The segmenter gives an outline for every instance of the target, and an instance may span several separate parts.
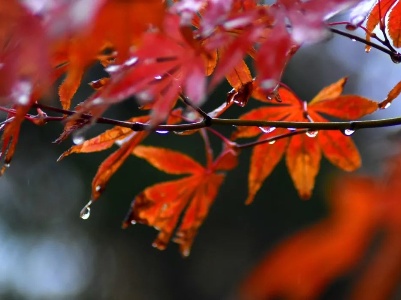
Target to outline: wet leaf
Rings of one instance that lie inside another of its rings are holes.
[[[199,228],[205,219],[223,181],[225,176],[218,171],[223,170],[228,170],[235,167],[237,158],[232,151],[224,151],[210,167],[203,167],[186,155],[179,152],[167,149],[148,146],[139,146],[134,149],[133,154],[145,159],[155,167],[169,174],[189,174],[189,176],[179,179],[156,184],[147,188],[134,199],[131,210],[123,224],[124,228],[133,223],[138,222],[154,227],[160,232],[152,245],[161,250],[165,249],[175,230],[182,214],[182,219],[176,231],[174,240],[180,247],[180,251],[183,256],[189,256],[191,246]]]
[[[321,114],[348,120],[353,120],[375,111],[378,107],[377,103],[366,98],[354,95],[340,95],[347,78],[343,78],[321,90],[313,100],[309,103],[302,101],[291,91],[283,87],[279,88],[278,94],[282,102],[267,102],[265,106],[252,110],[240,117],[244,120],[288,121],[295,122],[299,121],[308,122],[328,122]],[[352,171],[361,166],[361,159],[358,151],[351,139],[338,132],[324,131],[313,134],[299,134],[284,139],[288,141],[286,151],[286,162],[290,175],[301,198],[308,199],[311,195],[314,186],[315,178],[318,172],[322,153],[331,162],[338,167],[346,171]],[[283,140],[272,145],[261,145],[255,146],[253,151],[248,182],[249,190],[248,203],[252,200],[265,179],[270,173],[281,157],[283,150],[283,145],[287,145]],[[278,132],[268,133],[265,128],[249,127],[239,127],[232,138],[247,138],[260,135],[259,140],[267,139]],[[260,147],[274,157],[270,160],[262,158],[263,152]],[[280,130],[281,136],[286,133]]]

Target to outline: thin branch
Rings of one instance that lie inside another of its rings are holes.
[[[235,148],[240,149],[248,148],[263,144],[268,143],[274,142],[278,140],[296,135],[305,133],[309,130],[305,130],[303,129],[301,130],[293,131],[291,132],[275,136],[262,140],[260,140],[248,143],[241,144],[237,144],[235,147]]]
[[[248,126],[265,127],[290,128],[316,130],[342,130],[349,129],[354,130],[368,128],[377,128],[401,125],[401,117],[395,117],[397,118],[392,118],[373,120],[331,122],[300,122],[278,121],[249,120],[235,119],[212,118],[208,121],[204,120],[197,122],[185,124],[161,125],[154,127],[146,123],[122,121],[106,118],[97,118],[95,123],[105,124],[129,128],[135,131],[152,130],[150,129],[166,131],[181,131],[205,128],[211,126]],[[47,110],[58,112],[63,114],[72,115],[76,113],[76,112],[53,107],[40,104],[36,104],[35,107]],[[79,117],[86,119],[94,118],[91,115],[83,114]],[[44,117],[47,118],[58,118],[56,117]]]
[[[357,41],[364,44],[376,49],[390,56],[392,60],[396,60],[399,55],[399,52],[394,52],[390,50],[389,49],[372,42],[353,34],[339,30],[335,28],[329,28],[330,31],[341,36],[347,37],[351,39],[352,40]]]

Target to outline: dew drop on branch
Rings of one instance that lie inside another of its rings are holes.
[[[314,131],[310,130],[306,132],[306,135],[311,138],[313,138],[317,136],[318,132],[319,131]]]
[[[287,130],[292,131],[290,132],[296,131],[296,128],[287,128]]]
[[[276,141],[277,140],[272,140],[268,142],[268,144],[273,145]]]
[[[161,130],[156,130],[156,133],[161,134],[165,134],[169,133],[169,131]]]
[[[349,129],[345,129],[340,131],[346,136],[351,136],[355,131],[356,130]]]
[[[261,133],[265,133],[265,134],[273,132],[276,128],[277,127],[259,127],[259,129],[263,132]]]
[[[395,53],[391,55],[391,59],[394,63],[398,64],[401,63],[401,53]]]

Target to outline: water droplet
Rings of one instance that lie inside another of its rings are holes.
[[[79,131],[75,132],[74,132],[72,136],[72,140],[75,145],[79,145],[83,143],[84,143],[85,139],[81,132]]]
[[[317,136],[318,132],[316,129],[316,131],[310,130],[306,132],[306,135],[311,138],[313,138]]]
[[[286,128],[290,131],[296,131],[296,128]]]
[[[136,222],[135,220],[131,220],[130,222],[133,226],[134,224],[135,226]]]
[[[357,28],[358,27],[352,24],[347,24],[345,27],[347,30],[352,31],[356,30]]]
[[[98,97],[94,99],[91,103],[91,104],[96,105],[103,104],[104,102],[104,100],[102,98]]]
[[[369,53],[371,50],[370,46],[368,49],[366,46],[365,51],[367,53]]]
[[[160,130],[156,130],[156,133],[162,134],[166,134],[170,132],[168,131]]]
[[[32,90],[32,85],[30,81],[26,80],[19,80],[14,86],[12,90],[12,95],[15,100],[21,105],[26,105],[29,103],[30,97]]]
[[[107,71],[109,73],[114,73],[121,69],[122,68],[118,65],[112,65],[108,66],[106,69],[105,67],[105,71]]]
[[[345,136],[351,136],[355,131],[356,130],[349,129],[345,129],[341,131]]]
[[[153,78],[156,80],[161,80],[162,78],[162,76],[158,75]]]
[[[264,90],[269,91],[273,90],[277,87],[278,83],[276,80],[272,79],[265,79],[260,82],[260,87]]]
[[[131,66],[132,66],[138,61],[138,57],[133,57],[131,58],[126,61],[125,61],[124,65],[128,67]]]
[[[272,140],[267,143],[271,145],[273,144],[277,141],[276,140]]]
[[[10,168],[10,163],[6,163],[5,162],[4,167],[9,168]]]
[[[394,53],[396,54],[392,54],[391,57],[392,61],[397,64],[401,63],[401,54],[399,53]]]
[[[101,186],[99,184],[97,187],[96,185],[95,191],[99,192],[101,190]]]
[[[190,250],[188,249],[184,249],[186,250],[183,250],[182,254],[184,257],[188,257],[190,254]]]
[[[90,211],[91,213],[90,206],[92,203],[91,199],[84,207],[80,212],[80,218],[84,219],[85,220],[89,218],[90,216]]]
[[[391,102],[387,102],[389,103],[386,103],[384,107],[381,109],[386,109],[390,107],[391,106]]]
[[[356,42],[356,39],[351,39],[351,41]]]
[[[268,133],[274,132],[273,131],[277,128],[275,127],[259,127],[259,128],[262,132],[267,134]]]

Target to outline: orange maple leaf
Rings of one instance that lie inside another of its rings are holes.
[[[365,177],[353,180],[339,180],[330,191],[332,212],[329,217],[285,240],[272,250],[268,255],[254,270],[241,286],[240,299],[256,300],[281,298],[286,299],[316,299],[327,286],[332,281],[357,265],[375,233],[376,227],[380,217],[379,203],[374,196],[366,198],[366,194],[361,191],[370,189],[373,181]],[[354,299],[386,299],[386,297],[369,298],[363,297],[357,297]]]
[[[387,30],[389,35],[392,40],[395,47],[401,47],[401,22],[400,24],[401,6],[399,0],[378,0],[367,17],[366,28],[367,29],[366,40],[370,42],[371,35],[375,29],[378,25],[383,26],[387,26]],[[370,46],[365,46],[368,52],[371,48]]]
[[[398,287],[401,276],[401,204],[399,196],[401,192],[399,181],[401,174],[401,155],[399,154],[389,160],[384,177],[372,178],[364,176],[347,176],[330,185],[329,195],[332,206],[332,212],[329,217],[303,230],[279,244],[250,275],[243,284],[241,290],[242,299],[267,299],[278,297],[293,299],[315,299],[333,280],[350,272],[353,268],[357,267],[355,282],[348,299],[391,299]],[[373,240],[379,235],[380,239]]]
[[[54,54],[64,53],[68,60],[68,72],[66,77],[59,90],[60,100],[63,108],[68,109],[72,98],[79,86],[84,72],[87,67],[94,62],[100,52],[107,46],[111,47],[117,51],[116,62],[121,63],[128,59],[130,55],[130,48],[134,45],[138,45],[141,39],[142,33],[146,32],[151,26],[160,27],[165,11],[165,4],[159,0],[105,0],[95,14],[91,23],[85,28],[81,28],[74,31],[69,39],[61,38],[59,42],[55,42],[53,48]]]
[[[204,167],[185,154],[167,149],[148,146],[137,146],[132,153],[137,156],[147,160],[153,166],[166,173],[179,175],[184,174],[189,174],[189,176],[179,179],[156,184],[147,188],[134,199],[131,210],[123,224],[124,228],[132,223],[139,222],[156,228],[160,232],[152,245],[161,250],[165,249],[175,229],[181,214],[183,214],[180,225],[176,232],[174,242],[179,243],[181,255],[189,256],[191,246],[199,228],[205,219],[223,181],[225,176],[221,171],[229,170],[235,167],[237,162],[237,156],[230,150],[225,150],[210,166]]]
[[[334,165],[346,171],[352,171],[360,167],[361,159],[358,150],[350,138],[339,131],[321,131],[319,132],[308,132],[307,134],[297,135],[277,141],[274,145],[266,144],[259,145],[255,147],[252,154],[248,181],[249,191],[247,203],[251,202],[265,179],[269,175],[286,150],[286,164],[292,179],[301,198],[306,199],[311,196],[315,178],[319,170],[322,153]],[[300,121],[321,122],[328,121],[321,115],[323,114],[342,119],[353,120],[373,112],[378,108],[378,104],[366,98],[354,95],[340,95],[347,78],[343,78],[335,83],[321,90],[309,104],[297,98],[294,93],[283,87],[279,89],[279,96],[283,102],[260,107],[245,114],[240,119],[251,120],[266,120],[275,121],[284,120],[294,122]],[[283,129],[273,131],[268,128],[250,128],[241,127],[236,133],[236,137],[251,137],[261,134],[259,141],[282,134],[287,131]]]

